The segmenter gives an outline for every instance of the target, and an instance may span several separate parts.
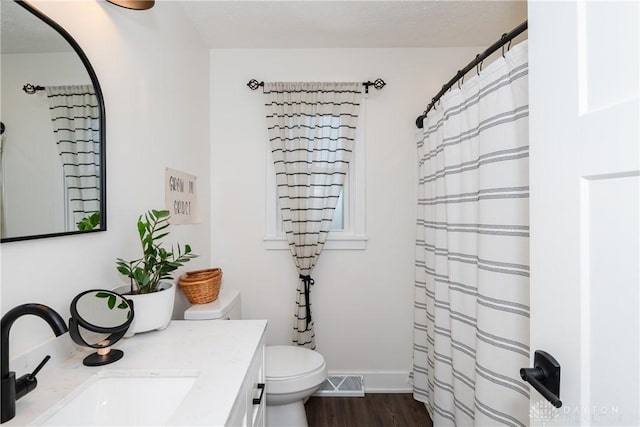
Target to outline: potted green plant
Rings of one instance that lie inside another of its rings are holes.
[[[138,218],[137,226],[143,257],[129,261],[117,257],[116,265],[119,272],[129,278],[131,284],[116,288],[115,292],[122,294],[128,299],[133,300],[136,314],[126,336],[131,336],[136,333],[157,329],[163,329],[167,327],[171,319],[175,297],[175,285],[167,281],[173,278],[172,273],[198,255],[193,254],[190,246],[186,244],[182,247],[178,244],[175,250],[172,245],[169,251],[162,246],[162,239],[169,235],[168,231],[170,215],[168,210],[151,210]]]

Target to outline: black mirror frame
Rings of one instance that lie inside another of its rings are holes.
[[[92,332],[119,335],[116,339],[120,339],[126,332],[133,321],[135,314],[133,301],[124,297],[124,296],[113,291],[102,289],[90,289],[82,292],[75,296],[70,305],[70,324],[72,321],[78,326],[80,326]],[[128,304],[131,312],[129,317],[123,324],[113,327],[106,327],[99,325],[92,324],[81,316],[79,314],[77,310],[77,304],[80,298],[88,294],[96,292],[103,292],[110,293],[120,298]],[[102,346],[95,346],[85,341],[76,330],[75,334],[79,337],[81,342],[76,341],[80,346],[83,342],[87,346],[94,348],[102,348]]]
[[[95,72],[86,55],[74,38],[61,26],[43,13],[34,6],[23,0],[13,0],[19,5],[48,25],[56,31],[69,43],[81,60],[87,72],[94,87],[100,113],[100,138],[101,142],[100,163],[101,182],[100,195],[100,227],[92,230],[73,231],[12,237],[1,238],[0,243],[29,240],[53,237],[73,235],[104,231],[108,230],[107,229],[106,176],[106,132],[105,128],[106,120],[103,94]]]

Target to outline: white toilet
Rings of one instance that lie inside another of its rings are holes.
[[[319,353],[305,348],[285,345],[286,346],[266,346],[265,355],[266,393],[267,400],[266,423],[267,427],[307,427],[307,422],[304,407],[304,401],[319,389],[321,385],[327,377],[327,371],[324,359]],[[240,319],[240,296],[239,291],[222,289],[217,300],[210,303],[193,305],[186,310],[184,314],[185,320],[229,320]]]

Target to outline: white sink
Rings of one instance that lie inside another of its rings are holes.
[[[196,381],[198,373],[194,372],[179,375],[154,372],[142,372],[130,373],[106,372],[95,375],[75,390],[61,402],[36,419],[32,425],[49,426],[128,426],[163,425],[167,423]]]

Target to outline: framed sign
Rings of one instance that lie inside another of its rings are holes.
[[[196,186],[197,177],[189,174],[172,169],[166,167],[165,178],[165,189],[166,209],[170,211],[171,215],[170,222],[173,224],[192,224],[201,222]]]

